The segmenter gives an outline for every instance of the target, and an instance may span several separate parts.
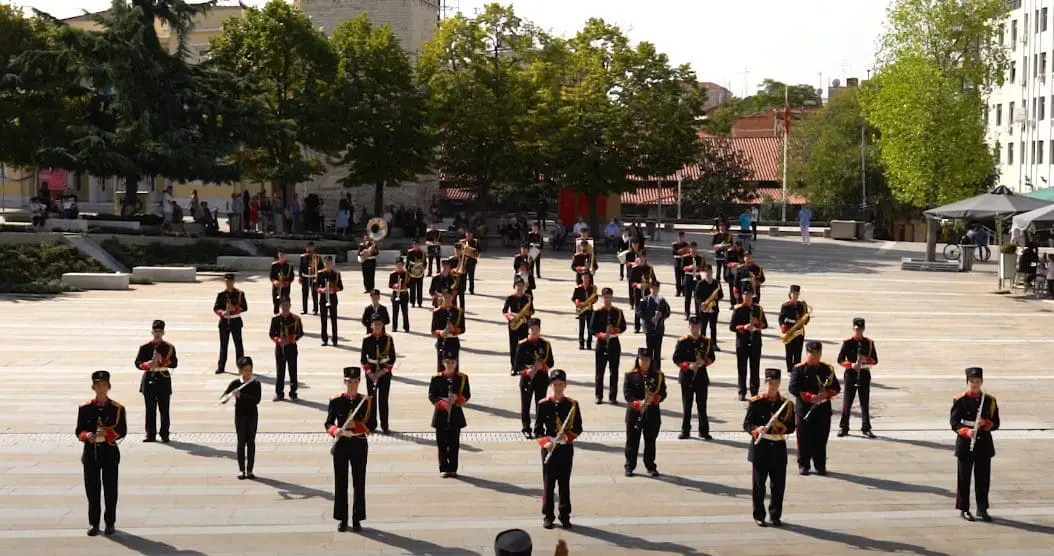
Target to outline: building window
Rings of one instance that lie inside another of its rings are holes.
[[[1000,24],[998,31],[998,42],[999,46],[1005,46],[1005,24]]]
[[[993,156],[995,161],[997,165],[1002,163],[1001,158],[1001,144],[997,142],[993,149]]]
[[[1031,115],[1031,119],[1034,120],[1037,118],[1037,108],[1038,102],[1037,104],[1035,97],[1033,100]]]
[[[1034,78],[1037,75],[1038,71],[1039,64],[1038,63],[1038,54],[1034,54],[1033,57],[1033,74]]]
[[[1034,12],[1034,33],[1038,33],[1040,30],[1039,11],[1037,8]]]
[[[1002,104],[997,104],[995,110],[995,120],[996,126],[1002,126]]]
[[[1041,75],[1046,73],[1047,61],[1047,53],[1043,51],[1039,56],[1038,70]]]
[[[1016,51],[1017,41],[1018,22],[1016,19],[1011,22],[1011,31],[1010,35],[1011,47],[1012,50]]]
[[[1012,142],[1007,144],[1007,159],[1006,163],[1011,166],[1014,162],[1014,145]]]
[[[1010,62],[1009,75],[1009,82],[1013,84],[1016,80],[1016,61]]]
[[[1022,82],[1023,84],[1027,82],[1028,64],[1028,59],[1027,55],[1022,58],[1023,67],[1022,68]]]
[[[1019,154],[1019,164],[1024,164],[1025,160],[1025,143],[1026,142],[1022,141],[1019,144],[1020,153]]]
[[[1034,163],[1037,164],[1043,164],[1044,146],[1044,141],[1040,140],[1037,145],[1036,157]]]
[[[1045,97],[1039,97],[1038,99],[1037,120],[1041,121],[1045,119]]]
[[[1036,140],[1035,142],[1034,140],[1030,142],[1030,156],[1029,158],[1032,162],[1034,165],[1036,158]]]
[[[1048,8],[1044,6],[1041,10],[1040,21],[1040,26],[1041,32],[1045,32],[1047,30],[1048,20]]]
[[[1008,124],[1012,124],[1014,119],[1015,102],[1010,102],[1008,106],[1008,112],[1007,116]]]

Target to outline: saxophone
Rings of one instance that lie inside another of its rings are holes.
[[[514,317],[509,322],[509,328],[512,330],[516,330],[522,327],[526,321],[529,311],[531,310],[532,304],[529,299],[522,309],[516,313]]]

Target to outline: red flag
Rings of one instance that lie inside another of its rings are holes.
[[[784,127],[785,135],[789,133],[791,126],[791,114],[789,104],[789,87],[785,87],[785,104],[783,118],[783,123]]]

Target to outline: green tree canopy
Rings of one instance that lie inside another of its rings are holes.
[[[342,23],[336,28],[332,40],[333,48],[339,58],[335,86],[335,111],[339,136],[345,141],[339,161],[349,169],[342,181],[345,186],[372,185],[374,189],[374,214],[383,214],[384,187],[415,179],[418,174],[426,171],[431,149],[431,141],[426,129],[428,123],[424,96],[414,79],[412,64],[389,26],[373,27],[365,13],[357,18]]]
[[[743,98],[732,98],[714,110],[703,126],[709,132],[719,134],[730,133],[732,124],[735,119],[740,117],[776,109],[782,109],[786,104],[795,109],[813,106],[820,106],[822,102],[815,87],[809,84],[788,85],[779,81],[767,78],[761,84],[756,94]]]

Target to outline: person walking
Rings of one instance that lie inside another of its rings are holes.
[[[802,240],[803,245],[809,245],[810,243],[809,228],[811,223],[812,213],[806,204],[799,210],[799,221]]]

